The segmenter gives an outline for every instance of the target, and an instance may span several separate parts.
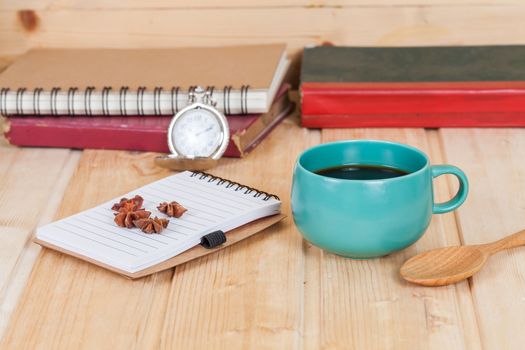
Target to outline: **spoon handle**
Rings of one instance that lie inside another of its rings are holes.
[[[521,246],[525,246],[525,230],[523,230],[506,237],[494,242],[480,245],[479,247],[486,251],[491,255],[503,250]]]

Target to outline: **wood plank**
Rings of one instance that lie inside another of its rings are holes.
[[[293,224],[289,207],[289,193],[293,166],[297,154],[307,147],[319,142],[319,132],[302,129],[294,123],[287,121],[282,125],[252,154],[244,160],[226,160],[219,169],[213,169],[213,174],[232,179],[279,195],[283,203],[282,208],[287,217],[281,224],[219,253],[184,265],[175,271],[163,330],[161,347],[185,348],[223,348],[227,349],[250,348],[284,349],[297,348],[301,343],[303,279],[303,262],[302,241]]]
[[[169,290],[172,271],[168,271],[137,281],[130,281],[119,276],[73,258],[48,250],[43,250],[38,258],[18,307],[4,338],[4,347],[9,348],[77,348],[81,345],[85,348],[128,348],[132,346],[150,348],[149,342],[157,342]],[[63,217],[93,206],[99,203],[169,174],[153,165],[153,154],[148,153],[101,151],[84,151],[83,156],[63,199],[57,218]]]
[[[319,347],[330,348],[374,349],[388,348],[397,349],[474,349],[481,348],[479,335],[475,321],[475,313],[466,281],[457,285],[432,289],[408,284],[399,277],[399,268],[407,258],[431,248],[460,243],[453,213],[434,216],[426,234],[413,246],[384,258],[362,261],[346,259],[327,253],[320,253],[317,248],[308,248],[308,254],[314,256],[311,260],[317,260],[314,271],[305,282],[314,289],[320,284],[320,291],[305,293],[305,305],[310,305],[310,313],[305,314],[306,335],[321,331]],[[427,134],[421,129],[342,129],[338,130],[322,130],[322,142],[346,139],[362,138],[394,140],[415,146],[426,152],[436,164],[443,162],[438,139],[431,133]],[[441,180],[435,184],[436,199],[443,200],[450,197],[446,183]],[[319,328],[319,319],[324,321]]]
[[[58,5],[53,3],[53,7],[61,5],[68,8],[96,9],[135,8],[216,8],[237,7],[241,8],[252,7],[260,8],[279,7],[305,7],[309,8],[336,7],[351,7],[364,6],[371,7],[382,6],[386,7],[399,6],[422,6],[445,5],[451,5],[450,0],[393,0],[300,0],[225,0],[218,3],[213,0],[200,0],[174,3],[168,0],[156,0],[152,1],[142,0],[135,0],[131,1],[123,0],[113,0],[109,1],[99,0],[90,1],[86,0],[71,0]],[[483,5],[514,4],[519,3],[519,0],[506,0],[502,1],[492,0],[461,0],[454,3],[456,5]]]
[[[466,202],[458,212],[458,218],[464,243],[469,244],[485,243],[496,240],[525,227],[525,133],[524,129],[444,129],[440,131],[447,160],[462,168],[466,173],[470,182],[470,192]],[[525,327],[525,321],[523,317],[525,313],[525,249],[519,248],[513,250],[502,252],[492,257],[485,267],[471,279],[471,287],[478,315],[483,344],[486,349],[519,349],[523,347],[525,336],[522,331]]]
[[[31,9],[35,10],[37,9],[39,10],[48,8],[53,1],[54,0],[24,0],[16,1],[4,0],[0,0],[0,11],[13,10],[24,10]]]
[[[407,6],[441,6],[468,5],[473,6],[486,5],[519,4],[521,0],[460,0],[453,2],[449,0],[396,0],[392,1],[388,0],[223,0],[219,2],[212,0],[179,1],[175,2],[167,0],[154,0],[150,1],[146,0],[95,0],[91,1],[87,0],[46,0],[42,1],[36,0],[20,0],[15,2],[6,0],[0,1],[0,10],[27,9],[96,9],[100,10],[117,9],[142,9],[205,8],[230,8],[235,7],[239,8],[304,7],[310,8],[333,7],[378,7]]]
[[[0,338],[9,320],[33,263],[35,259],[29,240],[36,225],[46,221],[50,215],[54,214],[71,174],[70,169],[78,162],[77,152],[72,152],[68,150],[20,149],[12,147],[0,147],[0,213]]]
[[[29,37],[25,32],[23,21],[20,17],[19,12],[9,11],[4,12],[0,12],[0,34],[0,47],[3,49],[0,53],[1,57],[17,55],[28,50],[30,46]],[[14,50],[11,48],[17,48]]]
[[[330,42],[340,45],[442,45],[523,43],[525,27],[521,25],[525,4],[515,5],[454,6],[372,7],[360,6],[352,7],[316,8],[295,7],[273,8],[148,9],[139,11],[135,9],[97,10],[84,9],[74,10],[39,10],[34,13],[34,19],[28,15],[25,20],[21,20],[18,13],[12,10],[0,11],[0,45],[3,49],[3,54],[19,54],[31,47],[161,47],[186,46],[216,46],[220,45],[265,43],[285,41],[293,55],[307,45]]]

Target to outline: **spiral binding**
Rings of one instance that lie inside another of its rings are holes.
[[[171,92],[171,104],[172,114],[174,114],[179,110],[178,105],[178,96],[180,88],[178,86],[176,87],[172,87]]]
[[[240,93],[241,93],[241,114],[245,115],[245,113],[246,115],[248,110],[247,105],[247,97],[248,93],[249,85],[242,85]]]
[[[40,103],[40,98],[42,91],[43,93],[43,88],[37,88],[34,90],[33,99],[34,114],[41,114]]]
[[[212,183],[217,180],[216,185],[218,186],[226,184],[225,188],[232,188],[235,192],[244,190],[244,194],[248,195],[253,192],[253,197],[256,198],[263,196],[262,200],[267,201],[272,198],[279,200],[281,199],[276,195],[261,191],[251,187],[229,180],[216,176],[210,174],[205,172],[197,171],[193,171],[190,177],[197,177],[201,180],[207,179],[207,182]]]
[[[209,97],[213,99],[213,95],[215,88],[215,86],[207,86],[206,91],[206,92],[209,96]]]
[[[17,90],[16,97],[16,112],[17,114],[21,114],[23,113],[23,109],[22,102],[23,96],[26,90],[26,88],[21,88]]]
[[[127,114],[127,108],[125,108],[126,99],[129,88],[128,86],[123,86],[120,88],[119,97],[119,103],[120,113],[122,116],[126,116]]]
[[[154,92],[154,114],[156,115],[160,115],[161,113],[160,103],[160,99],[163,88],[161,87],[155,87]]]
[[[144,115],[144,92],[146,91],[146,87],[139,87],[137,91],[137,110],[139,115]]]
[[[230,103],[230,96],[232,87],[230,86],[225,86],[223,92],[223,105],[224,113],[227,114],[231,114]]]
[[[0,113],[3,115],[7,115],[7,93],[8,93],[10,89],[8,88],[1,88],[0,91],[0,99],[1,97],[0,106]]]
[[[73,104],[76,92],[77,92],[78,88],[77,87],[73,87],[68,89],[68,97],[67,104],[68,114],[74,116],[75,114],[75,109],[73,108]]]
[[[58,93],[61,89],[58,87],[54,87],[51,91],[50,98],[51,96],[51,101],[50,105],[51,109],[51,115],[55,116],[58,115],[57,108],[57,97]]]
[[[198,86],[190,86],[188,89],[188,95],[189,97],[188,102],[191,103],[195,102],[196,98],[195,95],[195,91],[197,87]]]
[[[92,94],[97,91],[95,87],[89,86],[82,91],[77,87],[71,87],[67,89],[67,113],[72,116],[79,114],[75,106],[76,96],[78,92],[83,93],[84,97],[84,115],[93,116]],[[8,112],[7,96],[11,90],[10,88],[0,88],[0,114],[6,115],[15,113],[18,114],[25,114],[29,113],[24,108],[23,100],[26,93],[32,93],[26,88],[16,88],[16,96],[14,112],[12,106]],[[155,115],[161,115],[161,97],[165,88],[159,86],[153,87],[153,110]],[[129,114],[126,105],[127,97],[129,90],[129,86],[122,86],[119,90],[119,109],[120,115],[125,116]],[[59,92],[61,91],[61,87],[53,87],[50,91],[50,114],[54,116],[59,116],[57,100]],[[42,114],[41,105],[41,96],[45,89],[38,87],[33,90],[33,108],[32,113],[37,115]],[[248,95],[249,85],[242,85],[240,89],[240,114],[248,114]],[[102,100],[102,115],[106,116],[110,115],[109,102],[109,98],[112,88],[104,86],[101,90]],[[148,89],[142,85],[136,90],[137,98],[137,115],[146,115],[144,108],[144,95]],[[179,101],[179,93],[183,90],[179,87],[175,86],[171,88],[171,113],[174,114],[180,110]],[[232,86],[226,85],[223,90],[223,109],[225,114],[231,114],[231,100]],[[208,96],[212,97],[216,90],[215,86],[207,86],[206,91]],[[197,86],[190,86],[187,92],[190,94],[195,91]]]
[[[92,94],[95,89],[94,87],[87,87],[84,91],[85,112],[86,115],[91,116],[93,115],[92,111],[92,107],[91,98]]]
[[[111,87],[104,87],[102,91],[102,114],[106,116],[110,114],[109,111],[109,94],[112,89]]]

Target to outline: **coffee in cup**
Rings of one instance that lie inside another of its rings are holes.
[[[329,143],[316,146],[307,150],[299,156],[294,169],[291,200],[294,222],[305,239],[329,252],[352,258],[370,258],[382,256],[409,246],[421,237],[429,225],[432,214],[446,213],[459,207],[466,198],[468,190],[468,179],[459,168],[449,165],[430,165],[428,157],[422,152],[414,147],[394,142],[367,140],[353,140]],[[457,177],[460,183],[459,191],[450,201],[443,203],[434,203],[432,179],[443,174],[451,174]]]

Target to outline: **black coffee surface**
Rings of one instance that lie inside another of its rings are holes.
[[[315,173],[324,176],[341,179],[356,180],[366,180],[385,179],[398,177],[409,174],[409,172],[396,168],[378,165],[364,165],[359,164],[355,165],[346,165],[322,169],[315,171]]]

